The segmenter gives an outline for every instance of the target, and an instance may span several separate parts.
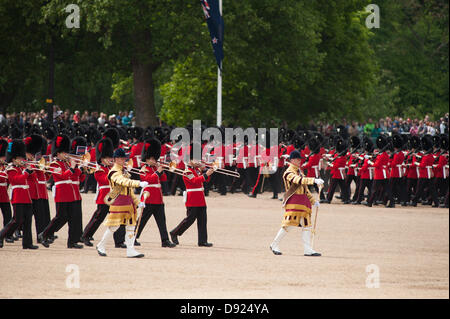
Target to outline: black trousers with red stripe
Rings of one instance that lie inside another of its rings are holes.
[[[355,184],[355,190],[354,195],[352,199],[354,201],[357,199],[359,182],[359,177],[354,175],[347,175],[345,181],[346,186],[349,199],[351,196],[351,186],[352,180]]]
[[[54,233],[61,229],[67,222],[68,226],[68,237],[67,244],[75,244],[81,240],[81,232],[76,228],[80,223],[76,220],[77,216],[77,210],[75,202],[55,202],[56,210],[56,215],[42,232],[44,239],[48,238],[54,235]]]
[[[380,180],[374,180],[373,183],[371,193],[368,200],[368,203],[371,204],[377,199],[385,200],[386,189],[388,181],[387,179],[384,179]]]
[[[403,180],[402,178],[390,178],[389,181],[387,189],[387,200],[390,201],[390,204],[394,204],[394,197],[397,196],[401,203],[406,202],[406,193]]]
[[[164,204],[146,204],[141,219],[139,223],[139,227],[137,231],[136,238],[139,238],[145,226],[151,217],[154,216],[156,222],[158,227],[161,239],[161,242],[167,241],[169,238],[167,230]]]
[[[330,203],[332,201],[337,185],[341,186],[340,187],[341,193],[341,197],[343,201],[348,201],[349,199],[349,195],[347,191],[347,187],[344,179],[340,179],[332,178],[331,179],[330,185],[327,197],[327,199]]]
[[[90,220],[86,226],[84,230],[82,235],[82,239],[87,239],[93,236],[105,219],[109,212],[109,206],[105,204],[98,204],[96,210],[93,214]],[[114,237],[114,241],[116,245],[124,243],[125,227],[122,225],[115,231],[113,237]]]
[[[10,202],[4,202],[0,203],[0,208],[2,212],[3,220],[3,226],[6,226],[11,219],[12,219],[12,215],[11,206]]]
[[[198,244],[202,244],[207,242],[207,209],[206,205],[201,207],[187,207],[187,217],[182,220],[178,226],[174,228],[171,232],[172,235],[181,236],[197,219],[198,239]]]
[[[433,179],[423,178],[419,178],[418,181],[417,190],[413,198],[412,197],[412,201],[415,205],[421,199],[425,200],[426,199],[427,199],[425,195],[425,190],[428,189],[429,194],[431,197],[432,201],[435,205],[439,205],[439,202]]]
[[[22,245],[24,248],[33,245],[32,236],[32,219],[33,213],[32,208],[32,204],[13,204],[14,216],[8,223],[0,232],[0,240],[10,236],[21,226],[23,231]]]
[[[356,201],[357,203],[361,203],[362,202],[364,198],[364,193],[366,188],[368,191],[368,196],[370,196],[373,182],[371,179],[364,179],[360,178],[360,182],[358,188],[358,193]]]

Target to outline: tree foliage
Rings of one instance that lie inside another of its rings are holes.
[[[427,113],[436,117],[448,110],[448,1],[442,0],[379,0],[381,28],[369,30],[365,25],[367,0],[288,0],[275,2],[270,0],[248,0],[244,1],[224,1],[223,8],[225,27],[223,74],[223,125],[261,126],[305,123],[312,119],[363,119],[388,115],[419,116]],[[55,102],[64,108],[108,112],[135,108],[139,116],[138,125],[158,124],[157,117],[170,124],[183,126],[197,118],[209,125],[214,125],[216,116],[217,69],[210,43],[209,34],[199,2],[195,0],[114,0],[70,1],[80,6],[80,29],[70,29],[65,26],[67,1],[60,0],[12,1],[0,1],[0,70],[0,111],[37,110],[43,108],[49,85],[49,48],[55,48]]]

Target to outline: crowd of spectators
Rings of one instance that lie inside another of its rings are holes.
[[[72,113],[67,109],[63,111],[59,106],[55,105],[53,115],[53,122],[57,122],[61,121],[71,126],[73,123],[97,126],[104,126],[108,124],[112,126],[118,126],[118,125],[127,127],[135,125],[134,111],[120,111],[116,114],[107,115],[106,113],[94,111],[92,112],[85,111],[82,113],[77,110]],[[39,125],[48,120],[46,111],[42,109],[38,112],[25,112],[0,114],[0,124],[10,125],[15,124],[19,127],[23,127],[25,123],[35,124]]]
[[[308,130],[321,132],[324,136],[328,136],[337,131],[343,132],[349,136],[357,136],[361,137],[365,135],[375,139],[381,134],[402,133],[408,133],[412,135],[421,135],[428,134],[432,135],[441,134],[448,134],[449,124],[449,113],[447,113],[437,121],[432,121],[428,115],[421,119],[416,119],[396,117],[392,118],[388,117],[377,120],[370,118],[366,122],[348,121],[342,118],[342,121],[331,124],[320,121],[316,123],[312,121],[307,125],[297,127],[297,130]],[[106,126],[104,125],[129,127],[135,126],[135,116],[133,111],[120,111],[116,114],[109,115],[103,112],[99,112],[95,111],[91,112],[85,111],[82,113],[78,110],[72,113],[68,110],[63,111],[59,106],[54,106],[53,121],[62,121],[70,125],[76,123],[97,126]],[[38,112],[25,112],[0,114],[0,124],[5,124],[9,126],[13,124],[23,127],[25,122],[41,125],[47,118],[47,114],[44,109]]]

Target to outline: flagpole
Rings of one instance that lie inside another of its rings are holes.
[[[220,68],[218,66],[218,72],[217,91],[217,126],[221,126],[222,124],[222,76]],[[222,0],[219,0],[219,6],[220,14],[222,17]],[[222,66],[222,60],[221,62],[221,68]]]

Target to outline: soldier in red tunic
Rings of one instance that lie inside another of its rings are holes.
[[[81,171],[73,160],[68,161],[68,155],[71,145],[70,139],[67,135],[61,134],[55,138],[52,148],[52,153],[56,160],[49,165],[53,171],[52,176],[55,182],[53,189],[53,193],[56,209],[56,215],[50,223],[38,237],[44,247],[49,247],[49,243],[48,239],[57,231],[63,227],[68,222],[68,231],[67,248],[83,248],[83,245],[77,244],[81,240],[77,221],[73,217],[77,215],[75,202],[76,196],[74,186],[79,187],[73,184],[72,179],[81,175]]]
[[[93,236],[101,224],[105,219],[109,212],[109,206],[105,203],[104,198],[110,191],[110,187],[108,179],[108,174],[113,163],[113,144],[110,138],[105,137],[98,142],[95,148],[96,153],[95,156],[98,166],[94,174],[95,179],[97,183],[96,197],[95,197],[97,208],[84,230],[82,237],[83,243],[87,246],[93,246],[90,240],[93,240]],[[124,239],[121,231],[118,230],[114,232],[114,241],[116,246],[120,246]]]
[[[405,157],[405,155],[402,150],[403,146],[403,140],[400,135],[397,134],[392,137],[392,143],[394,148],[394,152],[390,164],[390,174],[388,187],[387,192],[387,198],[389,202],[386,206],[390,208],[394,208],[395,204],[394,195],[398,195],[402,206],[406,206],[406,194],[404,190],[403,179],[403,168]]]
[[[416,207],[420,198],[425,199],[425,189],[428,188],[433,202],[433,207],[439,207],[439,203],[437,194],[435,189],[435,185],[432,180],[433,176],[433,166],[434,162],[433,149],[433,141],[431,135],[426,135],[421,138],[421,142],[422,148],[425,153],[421,158],[420,163],[416,162],[416,165],[419,169],[419,178],[416,192],[412,200],[411,206]]]
[[[23,229],[22,249],[37,249],[38,247],[33,245],[32,236],[32,201],[29,190],[28,177],[34,173],[33,171],[25,167],[25,160],[26,156],[25,151],[25,144],[21,139],[16,139],[8,144],[7,161],[12,164],[7,169],[7,173],[12,192],[11,197],[11,202],[13,206],[14,216],[0,232],[0,248],[2,248],[4,238],[11,236],[21,225]]]
[[[8,143],[5,139],[0,139],[0,207],[2,212],[3,218],[3,226],[6,226],[11,219],[12,218],[12,214],[9,196],[7,191],[8,187],[8,176],[6,172],[7,163],[6,160],[6,152],[8,147]],[[14,243],[14,238],[12,235],[5,238],[7,243]]]
[[[158,227],[161,239],[162,247],[167,247],[171,248],[177,246],[169,240],[166,223],[165,208],[163,200],[163,195],[161,186],[161,182],[167,180],[166,174],[163,171],[163,167],[157,163],[161,153],[161,144],[159,140],[155,139],[149,139],[144,142],[141,156],[141,160],[145,163],[141,170],[141,181],[148,182],[148,186],[144,188],[143,192],[149,192],[149,197],[145,200],[145,205],[137,231],[136,238],[139,238],[146,224],[152,215],[154,216]],[[135,244],[139,244],[136,239]]]
[[[368,163],[375,168],[374,173],[374,180],[370,196],[367,202],[366,206],[372,207],[374,200],[378,197],[382,199],[384,197],[387,185],[388,172],[387,168],[389,160],[389,156],[386,151],[390,144],[389,140],[385,136],[381,135],[377,138],[376,142],[379,152],[375,158],[369,160]]]
[[[201,154],[194,154],[193,146],[191,146],[189,154],[190,158],[185,176],[182,177],[186,187],[185,196],[185,205],[187,209],[187,217],[181,221],[179,225],[170,232],[172,242],[177,245],[179,244],[178,240],[178,236],[181,236],[197,219],[198,235],[198,246],[205,247],[210,247],[213,245],[207,242],[207,208],[204,193],[203,182],[209,182],[211,174],[215,171],[211,168],[202,174],[200,169],[201,165]],[[201,149],[201,145],[199,143],[197,149]]]

